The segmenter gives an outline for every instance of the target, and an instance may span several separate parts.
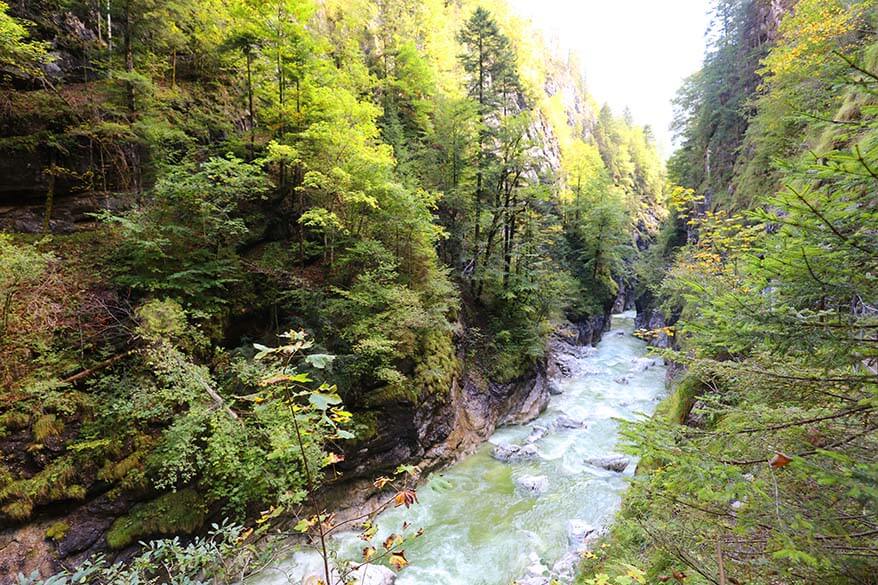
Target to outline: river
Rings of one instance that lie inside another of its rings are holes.
[[[403,522],[424,530],[423,536],[405,543],[405,553],[410,565],[400,572],[395,585],[507,585],[525,576],[548,575],[565,555],[570,558],[569,532],[572,520],[598,528],[607,526],[619,508],[621,496],[637,463],[633,459],[622,474],[587,463],[587,459],[618,453],[619,419],[631,420],[652,414],[665,389],[665,368],[659,364],[648,368],[646,344],[633,336],[633,311],[613,316],[613,327],[596,347],[573,360],[571,377],[557,380],[561,393],[552,397],[546,411],[532,423],[501,428],[476,453],[432,477],[418,490],[419,504],[387,511],[378,517],[379,532],[374,542],[377,549],[388,534],[401,531]],[[298,584],[303,574],[318,573],[315,554],[299,552],[251,581],[259,585]],[[524,444],[537,426],[550,430],[535,442],[537,458],[504,463],[493,458],[492,451],[499,444]],[[353,534],[340,535],[332,544],[340,558],[358,560],[365,543]],[[516,484],[529,476],[542,476],[548,480],[541,495],[534,495]],[[553,428],[561,415],[585,423],[581,428]]]

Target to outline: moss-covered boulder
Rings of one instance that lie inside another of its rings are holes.
[[[107,545],[113,549],[122,549],[144,538],[152,536],[167,536],[179,534],[193,534],[203,526],[207,515],[207,508],[202,497],[193,489],[185,489],[175,492],[168,493],[154,500],[133,507],[130,513],[117,519],[112,525],[106,536]]]

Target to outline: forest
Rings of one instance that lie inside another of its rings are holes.
[[[651,127],[592,97],[576,55],[561,56],[504,0],[9,0],[0,6],[0,584],[247,583],[298,546],[318,551],[317,575],[277,583],[388,585],[405,577],[417,564],[412,544],[432,535],[407,522],[400,534],[378,532],[384,511],[426,507],[425,482],[480,449],[499,427],[533,423],[550,405],[562,351],[585,355],[616,337],[611,314],[636,310],[636,335],[667,368],[667,388],[653,415],[620,422],[622,450],[634,459],[617,515],[577,553],[569,582],[554,572],[515,579],[519,585],[748,584],[878,583],[878,208],[878,3],[874,0],[712,0],[703,67],[684,82],[675,99],[675,151],[665,161]],[[337,533],[354,529],[361,539],[362,558],[341,560],[332,552]]]

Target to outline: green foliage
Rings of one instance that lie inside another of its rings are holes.
[[[784,115],[796,118],[796,125],[785,126],[767,142],[753,141],[753,160],[778,154],[775,148],[784,142],[784,156],[773,163],[773,181],[784,182],[773,194],[739,193],[752,209],[746,213],[704,212],[700,193],[679,192],[669,230],[677,244],[657,258],[669,271],[653,280],[653,291],[681,313],[675,328],[679,350],[665,353],[688,371],[654,419],[626,426],[625,435],[645,462],[627,494],[622,519],[609,542],[608,563],[623,561],[646,567],[650,578],[685,570],[694,582],[718,581],[721,562],[726,579],[752,583],[846,583],[872,580],[871,553],[876,547],[874,531],[863,528],[875,511],[876,430],[870,419],[876,401],[875,348],[869,332],[876,327],[875,269],[878,246],[874,194],[878,184],[878,124],[874,105],[878,92],[873,60],[874,40],[857,43],[853,27],[873,27],[870,2],[845,4],[802,2],[783,23],[779,43],[765,60],[767,92],[758,98],[757,124],[749,128],[748,140]],[[847,49],[840,65],[826,53],[839,46]],[[807,102],[813,113],[807,120],[793,113]],[[687,238],[680,237],[684,220]],[[821,140],[820,152],[811,150]]]
[[[0,312],[0,341],[4,341],[13,314],[15,297],[23,287],[36,281],[40,278],[48,263],[52,259],[51,255],[41,253],[32,246],[15,244],[9,234],[0,234]]]
[[[26,76],[41,76],[39,66],[50,61],[47,44],[42,42],[28,40],[28,31],[24,23],[14,18],[7,13],[9,9],[8,4],[0,1],[0,66]]]
[[[103,5],[73,0],[58,5],[17,3],[7,11],[36,22],[32,33],[73,58],[52,74],[52,86],[3,88],[11,113],[0,148],[37,160],[65,193],[108,193],[125,204],[103,213],[91,237],[57,235],[35,246],[0,236],[0,289],[11,308],[1,333],[4,394],[0,403],[2,433],[34,436],[35,475],[4,467],[0,496],[5,519],[24,520],[46,505],[109,487],[109,496],[151,493],[158,498],[114,525],[110,545],[122,547],[150,534],[194,530],[207,505],[240,519],[273,505],[274,514],[288,513],[321,484],[329,444],[375,439],[386,409],[444,400],[465,358],[502,382],[524,376],[543,356],[547,337],[561,317],[583,318],[607,311],[634,256],[633,238],[651,235],[662,188],[662,173],[648,132],[604,111],[597,122],[546,94],[550,70],[584,88],[575,66],[554,60],[500,2],[370,2],[134,0]],[[9,20],[4,4],[0,13],[0,58],[36,65],[42,41],[27,41],[23,21]],[[205,541],[190,566],[187,548],[168,541],[142,561],[198,568],[216,551]],[[89,579],[153,579],[151,574],[93,563]],[[544,159],[556,139],[563,147],[561,169]],[[82,23],[87,34],[68,34],[69,22]],[[47,197],[49,229],[56,223]]]
[[[266,178],[259,167],[236,158],[213,158],[202,164],[184,164],[171,168],[157,184],[150,199],[138,209],[123,216],[104,215],[104,220],[114,226],[120,240],[116,257],[117,282],[144,292],[169,294],[195,307],[212,310],[226,303],[225,293],[240,277],[236,247],[247,239],[248,229],[242,209],[246,203],[259,200],[266,193]]]
[[[766,34],[760,16],[765,9],[753,0],[718,0],[713,7],[713,16],[708,34],[711,40],[701,70],[687,79],[679,91],[675,102],[676,116],[673,127],[682,145],[668,161],[669,171],[674,182],[684,187],[696,189],[707,197],[706,206],[723,205],[745,206],[750,193],[736,192],[732,187],[736,165],[742,164],[745,158],[738,159],[751,114],[748,102],[755,93],[759,83],[757,71],[769,45],[761,37]]]
[[[206,536],[195,538],[183,545],[178,538],[150,541],[127,565],[111,563],[101,554],[88,558],[77,568],[63,571],[47,578],[41,577],[37,571],[28,576],[19,574],[15,584],[20,585],[97,585],[107,583],[122,585],[150,585],[164,583],[175,585],[206,585],[210,583],[224,583],[238,578],[248,565],[264,563],[273,548],[269,546],[264,554],[241,542],[245,532],[242,526],[226,523],[219,525],[214,524]]]
[[[139,334],[145,339],[152,342],[157,342],[163,340],[177,340],[184,336],[188,325],[185,312],[179,304],[171,299],[159,300],[155,299],[147,302],[140,306],[136,312],[140,322],[138,330]]]

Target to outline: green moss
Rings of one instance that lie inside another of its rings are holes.
[[[33,506],[30,502],[23,500],[18,500],[3,506],[0,510],[5,515],[14,520],[26,520],[32,515]]]
[[[383,405],[395,403],[412,403],[417,401],[419,394],[413,383],[404,377],[398,383],[388,384],[371,392],[364,400],[365,405],[371,407],[379,407]]]
[[[669,396],[662,401],[658,406],[655,415],[667,421],[681,424],[683,423],[691,410],[696,398],[702,392],[702,384],[693,376],[687,375],[675,384]]]
[[[67,522],[61,521],[57,521],[48,527],[45,533],[46,538],[56,541],[56,542],[61,540],[65,537],[71,527]]]
[[[83,499],[87,493],[84,486],[72,483],[77,474],[77,468],[70,459],[65,458],[53,462],[44,469],[32,477],[14,480],[8,483],[0,489],[0,503],[4,503],[2,510],[5,515],[17,520],[25,519],[29,517],[34,507],[38,505],[44,505],[52,502],[75,499]]]
[[[356,413],[352,430],[356,436],[356,440],[361,442],[369,440],[377,436],[378,430],[378,417],[375,412],[368,411]]]
[[[64,429],[64,423],[53,414],[47,414],[41,416],[35,421],[32,429],[35,442],[42,443],[48,438],[60,436]]]
[[[190,535],[202,527],[207,515],[207,508],[202,498],[194,489],[186,489],[166,494],[152,501],[135,506],[128,515],[118,518],[111,527],[106,536],[107,545],[113,549],[122,549],[146,537],[157,535],[169,536],[182,533]]]
[[[440,331],[428,333],[422,343],[421,354],[424,358],[415,366],[414,383],[421,396],[444,396],[448,394],[454,377],[460,370],[459,360],[457,358],[450,332]]]
[[[98,474],[99,479],[107,481],[119,481],[126,477],[130,472],[142,469],[142,461],[145,451],[139,450],[132,453],[128,456],[117,462],[107,461]]]
[[[29,414],[17,411],[11,411],[3,414],[0,418],[0,427],[4,428],[11,431],[19,430],[27,427],[30,423],[31,418]]]
[[[14,477],[7,467],[0,462],[0,490],[4,489],[7,486],[14,481]]]

